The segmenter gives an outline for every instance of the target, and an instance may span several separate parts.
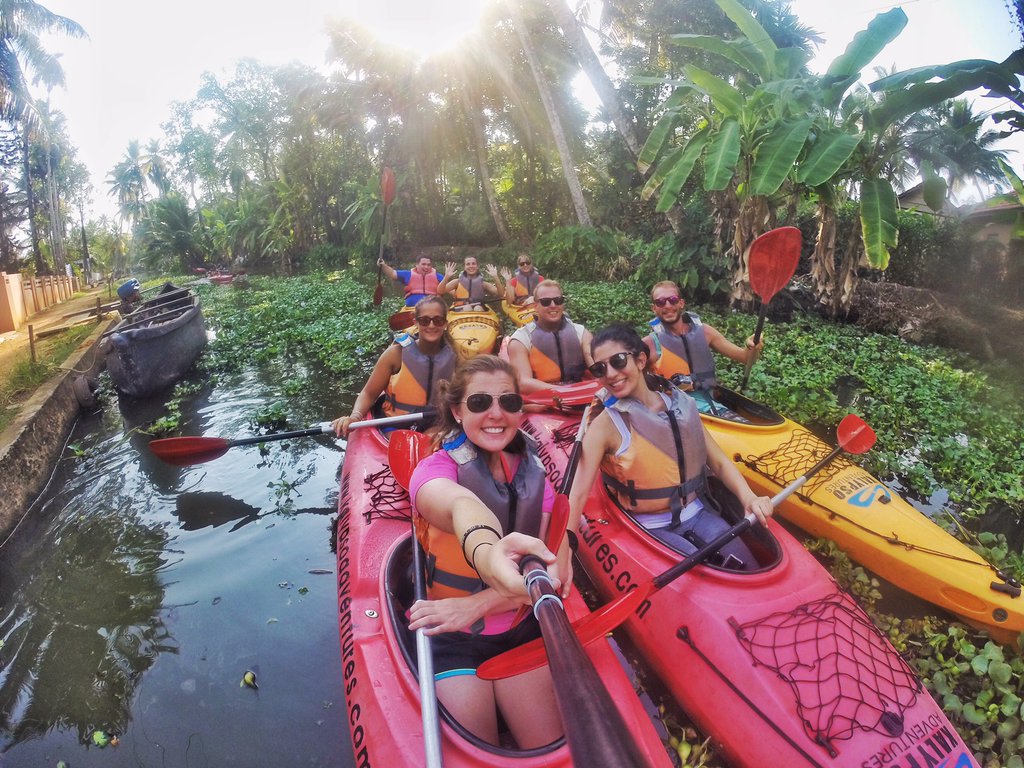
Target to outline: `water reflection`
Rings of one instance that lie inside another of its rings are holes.
[[[351,765],[344,713],[337,629],[337,601],[328,517],[335,513],[342,445],[326,437],[233,449],[213,463],[174,468],[154,458],[138,428],[167,413],[162,402],[138,402],[110,397],[104,408],[79,420],[47,490],[0,554],[0,761],[6,766],[54,766],[60,759],[73,766],[342,766]],[[305,388],[302,398],[284,401],[272,377],[248,372],[182,402],[180,434],[235,437],[254,433],[253,413],[273,402],[285,401],[289,429],[328,419],[342,408],[333,389]],[[88,743],[95,728],[119,734],[120,746],[101,749]],[[260,668],[259,692],[238,686],[245,669]]]

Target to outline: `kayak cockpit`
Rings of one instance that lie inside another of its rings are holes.
[[[389,620],[405,661],[414,677],[418,678],[415,633],[409,629],[407,612],[414,602],[412,551],[411,545],[412,537],[407,535],[393,549],[386,567],[387,600],[386,604]],[[515,758],[525,758],[549,755],[565,745],[564,737],[546,746],[528,750],[518,749],[508,729],[504,727],[499,713],[500,746],[491,744],[477,737],[466,729],[438,702],[439,716],[459,737],[477,748],[497,756]]]

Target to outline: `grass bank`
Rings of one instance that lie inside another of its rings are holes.
[[[26,349],[13,357],[12,365],[0,374],[0,432],[13,420],[17,410],[17,405],[57,372],[60,366],[78,346],[96,327],[92,324],[86,324],[40,340],[36,342],[36,361],[32,362],[30,350]]]

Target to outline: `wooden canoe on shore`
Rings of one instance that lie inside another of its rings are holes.
[[[109,332],[103,343],[108,368],[115,386],[123,394],[138,398],[147,397],[172,385],[184,375],[198,357],[207,342],[206,331],[198,297],[193,291],[166,283],[157,295],[143,303]]]

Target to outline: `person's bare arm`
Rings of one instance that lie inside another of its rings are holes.
[[[764,496],[757,496],[752,490],[735,465],[726,455],[705,427],[704,432],[708,458],[707,463],[712,471],[738,499],[747,513],[753,513],[761,524],[765,523],[772,514],[771,498]]]
[[[591,350],[592,346],[592,335],[590,331],[585,329],[581,339],[582,349],[585,365],[589,368],[594,362]]]
[[[549,384],[533,377],[533,373],[529,358],[529,352],[522,342],[514,338],[508,343],[508,353],[510,362],[516,370],[519,379],[520,389],[525,395],[550,388]]]
[[[745,364],[751,354],[759,354],[764,344],[763,336],[756,348],[758,353],[754,353],[753,336],[747,339],[745,348],[728,341],[721,332],[709,325],[704,324],[705,335],[711,349],[741,364]]]
[[[378,263],[385,275],[387,275],[390,280],[394,281],[398,281],[397,271],[385,262],[383,258],[379,258]]]
[[[367,381],[357,397],[349,416],[340,417],[331,423],[337,436],[347,438],[351,423],[364,419],[379,396],[384,390],[391,376],[398,372],[401,366],[401,347],[397,344],[392,344],[379,358]]]

